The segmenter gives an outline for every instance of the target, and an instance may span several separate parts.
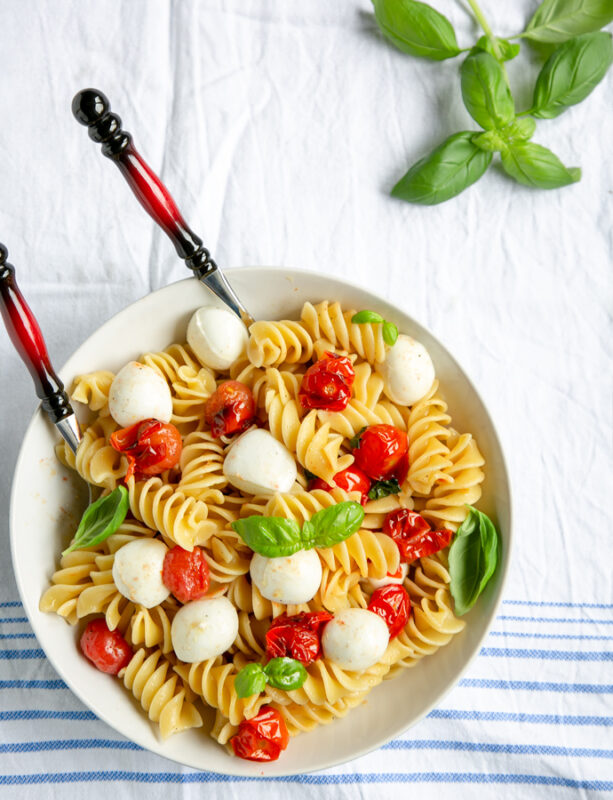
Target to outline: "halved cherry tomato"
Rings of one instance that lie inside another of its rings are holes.
[[[266,634],[266,654],[269,658],[282,657],[291,657],[305,664],[309,664],[317,659],[321,652],[321,643],[320,628],[333,618],[333,615],[325,611],[319,612],[305,612],[290,616],[283,614],[273,620],[269,629]]]
[[[364,505],[368,502],[368,491],[370,490],[372,482],[365,472],[353,465],[335,474],[334,479],[335,486],[347,492],[358,491],[361,493],[361,504]],[[322,489],[330,492],[335,488],[320,478],[316,478],[309,482],[309,490]]]
[[[397,544],[403,559],[409,563],[419,558],[431,555],[448,546],[453,536],[453,532],[446,529],[432,530],[428,522],[419,513],[405,509],[398,509],[388,514],[383,525],[383,532],[391,537]]]
[[[369,602],[368,609],[381,617],[388,626],[390,639],[398,635],[406,624],[409,618],[411,605],[409,595],[403,587],[397,584],[389,584],[374,591]]]
[[[375,481],[387,480],[395,477],[401,485],[405,479],[408,469],[408,438],[406,433],[391,425],[384,424],[367,427],[358,437],[358,441],[353,451],[356,465]]]
[[[239,381],[229,380],[220,384],[214,393],[209,397],[204,407],[204,419],[211,429],[211,433],[214,438],[238,432],[247,428],[255,418],[256,412],[255,400],[249,387]]]
[[[289,734],[285,722],[279,712],[269,706],[264,706],[256,716],[248,720],[241,721],[237,733],[229,740],[236,756],[247,760],[256,761],[275,761],[287,746],[289,742]]]
[[[134,474],[137,480],[145,476],[156,475],[176,465],[179,461],[182,449],[182,440],[178,429],[170,423],[164,423],[154,419],[147,419],[113,433],[110,438],[110,444],[116,450],[126,455],[129,464],[126,476],[126,481]]]
[[[351,388],[355,379],[355,373],[350,359],[345,356],[339,356],[332,352],[327,352],[324,357],[311,366],[304,375],[299,393],[299,399],[304,409],[322,409],[330,411],[341,411],[346,408],[351,397]]]
[[[181,603],[186,603],[204,596],[208,590],[210,581],[209,567],[201,548],[196,546],[191,552],[186,550],[179,546],[175,546],[166,553],[163,564],[162,575],[162,580],[164,584]]]
[[[94,665],[99,670],[107,674],[116,675],[130,662],[133,652],[131,648],[118,630],[110,630],[104,618],[97,618],[87,624],[80,640],[80,646],[83,653]]]

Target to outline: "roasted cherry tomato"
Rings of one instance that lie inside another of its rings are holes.
[[[388,626],[390,639],[398,635],[406,624],[409,618],[411,605],[409,595],[403,587],[397,584],[389,584],[374,591],[369,602],[368,609],[381,617]]]
[[[118,630],[110,631],[104,618],[97,618],[87,624],[80,640],[80,646],[83,653],[99,670],[108,674],[117,675],[121,669],[127,666],[133,656],[133,651]]]
[[[144,476],[156,475],[176,465],[179,461],[182,449],[182,441],[180,433],[174,425],[153,419],[147,419],[113,433],[110,438],[110,443],[114,449],[124,454],[127,458],[129,463],[126,480],[134,475],[138,481]]]
[[[175,546],[166,553],[163,564],[162,575],[162,580],[165,585],[181,603],[186,603],[204,596],[208,590],[210,581],[209,568],[202,549],[196,546],[191,552],[186,550],[179,546]]]
[[[386,480],[395,477],[400,485],[404,482],[408,469],[408,438],[405,432],[391,425],[385,424],[379,424],[367,428],[359,434],[357,443],[353,452],[356,465],[375,481]]]
[[[321,641],[320,628],[334,617],[326,611],[319,612],[304,612],[289,617],[284,614],[274,619],[266,635],[266,654],[269,658],[282,657],[290,657],[307,664],[316,660],[321,652]]]
[[[229,740],[236,756],[247,760],[256,761],[274,761],[287,746],[289,741],[289,734],[285,722],[279,712],[269,706],[264,706],[256,716],[248,720],[241,721],[237,733]]]
[[[204,419],[211,429],[211,433],[214,438],[242,431],[248,427],[254,419],[256,414],[255,400],[251,391],[246,385],[238,381],[229,380],[220,384],[216,390],[206,402],[204,409]]]
[[[362,470],[353,465],[337,473],[334,477],[334,483],[336,487],[348,492],[357,491],[361,493],[361,502],[364,506],[368,500],[368,492],[371,487],[371,480]],[[320,478],[316,478],[309,482],[309,490],[318,489],[322,489],[330,492],[335,488]]]
[[[431,555],[448,546],[453,536],[453,532],[446,529],[432,530],[427,521],[416,512],[405,509],[398,509],[388,514],[383,525],[383,532],[395,540],[404,561],[411,562],[422,557]]]
[[[355,379],[355,373],[350,359],[345,356],[339,356],[331,352],[327,352],[324,357],[311,366],[304,375],[299,393],[299,399],[303,409],[322,409],[330,411],[341,411],[346,408],[351,397],[351,388]]]

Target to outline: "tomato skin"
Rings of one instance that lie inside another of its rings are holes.
[[[403,482],[408,471],[408,438],[406,433],[391,425],[384,424],[367,427],[359,437],[358,443],[353,452],[356,465],[375,481],[386,480],[396,478],[399,484]]]
[[[320,628],[333,618],[333,615],[325,611],[319,612],[304,612],[291,616],[283,614],[273,620],[269,629],[266,634],[266,654],[268,658],[283,657],[291,657],[305,664],[313,663],[321,654],[321,639]]]
[[[134,475],[137,481],[144,476],[156,475],[176,465],[179,461],[182,450],[182,438],[177,428],[172,423],[164,423],[154,419],[147,419],[113,433],[110,438],[110,443],[113,448],[127,457],[129,463],[126,480]]]
[[[383,525],[383,532],[391,537],[397,544],[403,559],[409,563],[419,558],[431,555],[448,546],[453,538],[453,532],[447,529],[432,530],[428,522],[416,512],[405,509],[398,509],[388,514]]]
[[[247,760],[265,762],[277,760],[280,754],[287,746],[289,742],[289,734],[285,722],[279,712],[269,706],[264,706],[256,716],[248,720],[240,721],[238,732],[229,740],[236,756]]]
[[[130,662],[133,652],[131,648],[118,630],[110,631],[104,618],[97,618],[87,623],[80,640],[80,647],[83,653],[94,665],[97,669],[107,674],[116,675]]]
[[[355,373],[350,359],[345,356],[339,356],[332,352],[327,352],[324,357],[311,366],[304,375],[299,393],[299,399],[303,409],[321,409],[331,411],[341,411],[346,408],[351,397],[351,388],[355,379]]]
[[[252,392],[245,384],[234,380],[228,380],[220,384],[216,390],[207,400],[204,409],[205,422],[211,427],[211,435],[216,438],[242,431],[248,427],[254,419],[256,414],[256,406]]]
[[[411,606],[409,595],[403,587],[397,584],[389,584],[374,591],[367,609],[383,618],[388,627],[390,639],[396,637],[403,629],[409,619]]]
[[[352,465],[336,474],[333,479],[335,486],[347,492],[358,491],[361,493],[361,504],[364,505],[368,502],[368,492],[373,484],[364,471]],[[321,489],[330,492],[335,488],[320,478],[315,478],[309,484],[309,490]]]
[[[175,546],[166,553],[163,564],[162,575],[162,580],[165,585],[181,603],[186,603],[204,596],[208,590],[210,582],[209,567],[201,548],[196,546],[191,552],[186,550],[179,546]]]

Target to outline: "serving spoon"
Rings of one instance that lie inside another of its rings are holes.
[[[89,136],[95,142],[102,144],[102,153],[117,165],[136,197],[155,222],[164,230],[174,244],[177,253],[199,280],[216,294],[248,327],[254,320],[239,299],[200,238],[188,226],[167,189],[143,159],[134,147],[131,134],[123,130],[121,118],[110,110],[110,104],[106,96],[99,90],[88,88],[77,93],[72,102],[72,112],[78,122],[88,127]]]

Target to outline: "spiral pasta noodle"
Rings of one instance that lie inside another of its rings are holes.
[[[372,364],[384,361],[386,352],[386,347],[383,337],[381,323],[354,324],[350,321],[355,314],[354,310],[343,311],[339,303],[331,303],[324,301],[314,306],[308,302],[304,304],[301,314],[301,321],[307,332],[313,340],[324,339],[331,344],[333,348],[339,347],[346,351],[352,350]]]
[[[100,416],[109,416],[108,400],[111,384],[114,378],[114,373],[104,370],[99,370],[93,372],[77,376],[74,380],[70,396],[72,400],[88,406],[91,411],[99,413]]]

